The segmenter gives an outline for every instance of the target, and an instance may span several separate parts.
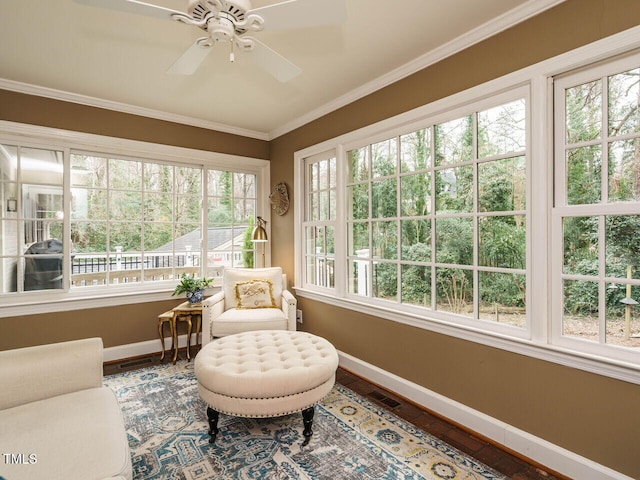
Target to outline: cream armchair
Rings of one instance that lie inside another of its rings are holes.
[[[296,330],[296,299],[287,289],[286,276],[279,267],[250,269],[230,268],[224,270],[221,291],[202,301],[203,345],[215,338],[248,331],[261,330]]]

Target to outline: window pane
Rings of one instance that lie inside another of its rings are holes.
[[[369,218],[369,205],[368,184],[363,184],[361,185],[354,185],[347,188],[350,203],[349,207],[350,217],[356,220]]]
[[[479,232],[479,243],[478,247],[479,265],[491,267],[521,269],[526,269],[526,233],[524,216],[517,215],[515,216],[501,216],[481,217],[478,222]]]
[[[174,221],[186,221],[199,222],[201,219],[201,196],[185,195],[178,195],[175,200],[175,204]]]
[[[122,247],[122,252],[140,252],[142,249],[142,223],[124,222],[111,222],[109,232],[109,250],[115,252],[117,247]]]
[[[347,155],[348,159],[349,177],[349,182],[354,182],[366,180],[369,178],[369,174],[368,155],[369,147],[363,147],[348,152]]]
[[[235,198],[247,198],[252,199],[256,197],[255,188],[255,175],[242,173],[233,173],[234,195]],[[199,180],[199,172],[195,169],[191,169],[192,180],[191,178],[192,189],[190,193],[198,193],[200,187]]]
[[[416,265],[409,265],[403,264],[401,274],[402,287],[401,296],[401,303],[416,305],[428,308],[431,308],[431,267]]]
[[[599,80],[591,82],[574,87],[566,89],[565,93],[566,113],[566,140],[567,144],[571,144],[600,138],[602,125],[602,82]]]
[[[393,217],[397,216],[397,180],[394,178],[372,182],[372,218]]]
[[[503,155],[521,151],[526,148],[525,100],[521,99],[513,102],[495,107],[478,113],[478,157],[483,158],[498,155]]]
[[[465,265],[473,265],[473,222],[472,218],[438,218],[436,221],[436,262],[443,263]]]
[[[473,281],[472,272],[468,270],[445,268],[436,268],[436,310],[467,316],[473,315]]]
[[[107,222],[88,221],[86,222],[72,222],[71,227],[71,238],[74,250],[79,253],[98,252],[104,253],[107,249]]]
[[[598,217],[571,217],[563,219],[564,253],[563,273],[568,274],[597,275],[598,271]]]
[[[640,215],[612,215],[606,217],[605,224],[606,268],[606,276],[611,277],[640,279],[640,242]]]
[[[149,193],[144,194],[144,220],[149,222],[152,221],[160,221],[167,222],[172,220],[173,216],[173,209],[172,205],[173,197],[171,193],[153,193],[149,192]]]
[[[0,145],[0,180],[5,181],[16,181],[18,168],[18,149],[16,146],[6,145]]]
[[[397,300],[397,265],[394,263],[388,263],[374,262],[373,265],[374,270],[373,283],[373,296],[376,298],[380,298],[388,300]]]
[[[184,194],[201,195],[201,169],[197,168],[183,167],[175,167],[175,191],[179,194]]]
[[[88,219],[103,220],[107,218],[107,190],[102,190],[78,188],[71,188],[72,200],[71,215],[72,219]]]
[[[485,162],[478,165],[478,210],[483,212],[524,210],[526,206],[526,171],[525,157],[515,157],[507,159]]]
[[[522,328],[526,327],[526,312],[525,303],[526,279],[525,275],[490,272],[479,272],[479,319],[486,320]]]
[[[171,223],[159,223],[151,224],[149,223],[144,225],[144,248],[145,252],[158,251],[158,252],[171,253],[170,247],[173,237],[173,227]]]
[[[600,145],[572,149],[567,151],[567,201],[569,205],[590,204],[600,203],[602,197],[601,192],[602,154]]]
[[[371,146],[372,166],[373,177],[377,177],[393,175],[396,173],[397,165],[397,141],[396,138],[370,145]]]
[[[109,187],[114,189],[133,190],[140,190],[141,186],[142,162],[114,159],[110,159],[108,163],[109,173]]]
[[[355,255],[369,257],[369,222],[359,222],[357,223],[350,223],[349,240],[349,255]],[[366,250],[366,252],[362,251]]]
[[[431,167],[430,157],[431,155],[431,129],[428,128],[404,135],[400,136],[401,160],[401,171],[405,172],[421,170]]]
[[[597,282],[584,281],[578,280],[564,280],[564,308],[562,326],[562,334],[566,336],[579,338],[585,340],[597,342],[599,338],[598,305],[598,286]]]
[[[638,300],[640,300],[640,287],[633,285],[619,285],[607,299],[606,322],[606,343],[625,347],[640,348],[640,314]]]
[[[172,166],[153,163],[144,163],[144,187],[145,191],[162,192],[173,192],[173,168]]]
[[[348,262],[348,292],[354,294],[364,296],[368,296],[369,292],[369,288],[368,279],[370,275],[370,264],[367,260],[351,259]]]
[[[640,138],[611,142],[609,146],[609,202],[622,201],[636,201],[640,200]]]
[[[373,232],[372,240],[373,244],[373,258],[393,259],[397,259],[397,222],[392,221],[390,222],[372,222]]]
[[[62,185],[63,181],[63,157],[62,152],[58,151],[22,147],[19,151],[21,178],[22,182],[27,183],[55,185]]]
[[[402,234],[402,259],[419,262],[428,262],[432,261],[431,256],[431,220],[407,220],[401,222]]]
[[[473,123],[471,115],[435,126],[435,144],[436,166],[445,165],[450,165],[473,160]]]
[[[620,74],[613,75],[608,78],[609,124],[609,135],[614,136],[636,132],[640,131],[640,86],[638,79],[640,76],[640,67]]]
[[[108,210],[109,214],[109,219],[114,220],[142,220],[142,192],[120,191],[110,191],[109,198],[109,206]]]
[[[441,170],[436,172],[436,209],[437,213],[456,213],[469,212],[473,211],[473,167],[469,165],[459,167]]]
[[[107,188],[107,159],[101,157],[88,155],[76,154],[71,154],[71,184],[75,186],[82,186],[90,188]]]
[[[422,216],[431,213],[431,196],[430,173],[421,173],[419,174],[409,175],[401,177],[401,216]]]

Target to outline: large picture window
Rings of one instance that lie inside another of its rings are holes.
[[[244,167],[235,160],[210,162],[205,158],[216,154],[195,153],[196,158],[162,159],[163,153],[146,156],[110,154],[107,140],[102,152],[83,150],[70,146],[51,148],[35,147],[26,142],[7,140],[0,142],[0,186],[2,197],[1,292],[9,298],[13,295],[60,294],[115,291],[167,289],[175,285],[175,279],[185,273],[201,276],[217,276],[223,267],[253,267],[255,259],[254,245],[250,239],[255,217],[263,206],[258,204],[258,194],[266,167],[251,158]],[[168,148],[150,146],[150,150],[162,151]],[[37,139],[39,144],[47,143],[46,137]]]
[[[526,98],[517,98],[457,118],[348,150],[346,154],[346,165],[348,294],[419,307],[476,320],[488,321],[525,328],[526,320]]]

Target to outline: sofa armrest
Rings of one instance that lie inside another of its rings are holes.
[[[296,319],[297,300],[289,290],[283,290],[282,294],[282,298],[281,307],[285,316],[287,317],[287,329],[294,332],[297,328]]]
[[[102,385],[103,369],[103,345],[101,337],[4,351],[0,352],[0,409],[5,409],[31,402],[90,388],[97,388]]]
[[[211,341],[212,340],[211,329],[211,322],[225,311],[225,296],[224,291],[221,291],[202,301],[203,310],[202,315],[202,346]]]

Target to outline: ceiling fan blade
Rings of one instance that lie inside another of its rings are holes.
[[[73,0],[77,3],[85,5],[104,8],[119,11],[164,19],[172,20],[172,16],[176,14],[184,16],[185,13],[167,8],[135,0]]]
[[[254,62],[281,82],[287,82],[301,73],[302,70],[297,66],[281,55],[263,43],[252,37],[248,37],[253,40],[254,46],[250,54],[250,56]]]
[[[337,25],[345,22],[347,17],[345,0],[290,0],[284,2],[251,10],[246,14],[256,14],[264,19],[265,30],[277,30],[302,28],[331,25]]]
[[[196,71],[210,52],[213,47],[201,46],[200,43],[200,39],[199,39],[180,56],[171,66],[166,73],[184,75],[191,75]]]

